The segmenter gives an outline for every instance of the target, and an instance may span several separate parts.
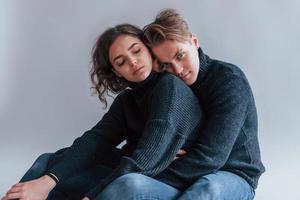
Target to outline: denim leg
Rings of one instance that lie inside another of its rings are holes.
[[[37,158],[33,164],[21,179],[20,182],[24,182],[39,178],[40,177],[45,173],[49,159],[50,159],[51,155],[53,155],[53,153],[44,153]]]
[[[71,200],[80,199],[86,193],[91,189],[96,186],[99,181],[106,176],[112,171],[112,168],[116,161],[120,156],[114,150],[113,154],[110,154],[111,158],[104,158],[107,159],[105,164],[97,164],[78,173],[72,176],[67,179],[60,182],[49,194],[47,200],[60,200],[73,199]],[[44,175],[49,163],[49,160],[53,157],[51,157],[55,153],[46,153],[41,155],[40,155],[29,169],[21,179],[20,182],[24,182],[36,179]]]
[[[170,200],[175,199],[180,193],[180,191],[168,185],[158,181],[154,179],[140,174],[135,173],[131,173],[120,177],[115,180],[104,189],[96,198],[96,200]]]
[[[100,165],[93,166],[75,174],[67,179],[60,182],[51,192],[47,200],[58,199],[64,199],[81,200],[87,192],[94,188],[101,180],[111,173],[113,169],[103,165],[99,164]],[[63,198],[57,198],[59,197],[65,197]]]
[[[81,200],[84,195],[89,191],[95,187],[100,181],[111,173],[116,166],[118,166],[120,159],[122,155],[120,149],[115,149],[106,155],[99,160],[95,160],[95,163],[91,166],[77,173],[62,181],[55,187],[54,192],[61,194],[62,192],[67,195],[69,199],[75,200],[79,199]]]
[[[230,172],[224,171],[218,171],[218,172],[211,174],[206,175],[198,179],[195,183],[185,190],[182,194],[177,200],[252,200],[254,197],[254,191],[247,181],[235,174]]]

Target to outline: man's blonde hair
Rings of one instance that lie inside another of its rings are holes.
[[[182,42],[190,41],[190,39],[192,35],[190,31],[187,23],[179,13],[174,9],[166,9],[164,10],[163,10],[158,14],[153,22],[147,25],[143,28],[144,36],[144,41],[148,46],[152,47],[156,45],[160,44],[166,40],[173,40],[177,41]]]

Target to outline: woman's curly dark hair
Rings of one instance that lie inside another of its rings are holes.
[[[93,85],[92,87],[98,95],[101,102],[105,104],[105,107],[107,107],[107,101],[104,95],[108,95],[108,90],[115,94],[122,91],[128,87],[130,82],[123,78],[119,77],[112,71],[113,67],[109,59],[109,50],[114,41],[121,35],[129,35],[138,38],[142,41],[143,33],[141,29],[133,25],[129,24],[121,24],[114,27],[108,29],[100,35],[96,43],[93,48],[92,53],[92,67],[90,73],[91,80]]]

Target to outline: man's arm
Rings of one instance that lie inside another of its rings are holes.
[[[210,87],[209,91],[205,91],[210,95],[208,107],[205,111],[206,117],[204,122],[198,135],[198,138],[192,149],[189,150],[186,155],[181,158],[174,161],[165,172],[159,175],[161,180],[165,180],[175,173],[185,171],[187,177],[193,178],[195,179],[182,180],[182,182],[187,181],[189,184],[198,178],[204,175],[215,172],[224,166],[231,152],[237,138],[241,130],[247,115],[247,109],[252,98],[252,93],[247,80],[241,77],[231,74],[219,81],[214,82]]]

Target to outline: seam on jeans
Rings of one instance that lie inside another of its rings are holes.
[[[139,194],[135,196],[134,200],[161,200],[161,198],[159,196],[155,195],[148,194],[148,195],[143,194]]]

